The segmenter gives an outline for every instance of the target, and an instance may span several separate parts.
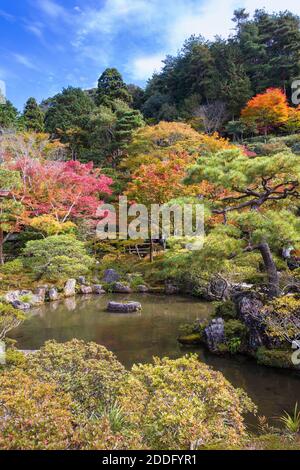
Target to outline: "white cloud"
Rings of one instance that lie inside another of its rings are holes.
[[[17,62],[22,65],[30,69],[37,70],[38,70],[35,64],[26,56],[21,54],[15,53],[16,54],[12,54],[12,55],[16,61]]]
[[[26,30],[30,32],[40,39],[44,38],[43,37],[43,26],[41,23],[37,22],[29,23],[25,24],[25,26]]]
[[[61,17],[61,18],[65,17],[66,13],[66,12],[65,8],[60,5],[52,0],[38,0],[37,5],[45,14],[53,18]]]
[[[15,20],[15,17],[12,15],[1,9],[0,10],[0,17],[4,18],[6,20],[11,22]]]
[[[134,59],[130,65],[130,74],[134,80],[145,80],[151,77],[154,72],[159,72],[163,66],[162,61],[165,57],[164,54],[159,54],[157,55],[141,56]]]

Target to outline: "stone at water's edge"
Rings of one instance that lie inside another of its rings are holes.
[[[46,286],[39,286],[41,287],[37,287],[34,292],[35,296],[40,299],[41,303],[44,303],[45,301],[46,294],[48,287]]]
[[[29,303],[25,303],[18,300],[15,300],[11,302],[11,305],[15,308],[19,310],[25,311],[30,310],[31,306]]]
[[[223,343],[224,343],[225,338],[224,327],[224,320],[221,318],[216,318],[218,319],[213,319],[209,326],[205,328],[204,332],[206,341],[206,343],[210,351],[214,352],[218,351],[218,346]]]
[[[41,296],[36,294],[32,295],[29,302],[32,307],[39,306],[45,303],[45,298],[42,294]]]
[[[81,285],[80,288],[80,293],[83,294],[87,295],[88,294],[92,294],[93,292],[92,287],[88,286]]]
[[[107,269],[104,273],[103,282],[108,284],[112,283],[117,282],[120,280],[120,276],[117,272],[116,270],[112,269]]]
[[[142,309],[142,305],[138,302],[133,302],[121,303],[112,301],[110,302],[109,302],[107,307],[107,311],[111,312],[122,313],[132,313],[140,311]]]
[[[138,285],[137,288],[137,292],[142,293],[147,293],[149,292],[149,288],[145,285]]]
[[[76,280],[74,279],[69,279],[66,283],[64,289],[64,296],[66,297],[70,297],[75,296],[76,292],[75,287],[76,289]]]
[[[95,284],[97,285],[93,285],[92,288],[93,293],[97,295],[101,295],[106,293],[102,286],[103,285],[101,285]]]
[[[48,296],[50,301],[55,301],[59,299],[59,295],[57,289],[55,288],[50,288],[48,292]]]
[[[175,295],[179,293],[179,287],[172,284],[168,284],[170,283],[166,284],[165,289],[165,294],[168,295]]]
[[[119,282],[117,282],[113,285],[113,289],[112,289],[114,293],[122,293],[127,294],[132,293],[132,289],[127,285],[123,283]]]

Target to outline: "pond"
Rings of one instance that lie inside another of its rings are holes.
[[[199,318],[204,319],[209,316],[213,308],[211,304],[194,299],[177,296],[136,295],[126,296],[111,294],[100,297],[88,296],[67,299],[63,301],[46,304],[32,312],[29,319],[10,335],[18,341],[18,348],[28,350],[40,348],[46,340],[54,339],[62,342],[77,338],[102,344],[115,353],[120,361],[127,367],[139,362],[150,362],[153,356],[176,358],[191,351],[197,352],[201,360],[222,372],[233,385],[243,388],[258,406],[260,414],[272,418],[277,417],[284,410],[292,410],[300,395],[300,381],[295,372],[272,369],[259,366],[252,360],[243,357],[235,358],[213,356],[204,348],[182,348],[176,340],[180,325]],[[143,311],[138,314],[122,315],[105,312],[108,300],[135,300],[142,303]]]

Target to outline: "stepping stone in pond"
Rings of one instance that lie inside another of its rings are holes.
[[[138,302],[129,302],[123,303],[111,301],[108,303],[107,310],[108,312],[125,313],[131,313],[138,312],[142,309],[142,305]]]

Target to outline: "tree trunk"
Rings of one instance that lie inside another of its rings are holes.
[[[267,274],[268,274],[269,284],[269,294],[271,298],[280,296],[279,278],[276,265],[275,265],[269,245],[267,242],[262,242],[258,248],[262,256]]]
[[[0,265],[3,265],[4,263],[4,256],[3,252],[4,236],[3,231],[0,227]]]
[[[153,252],[154,251],[153,248],[154,248],[153,245],[153,241],[151,237],[150,242],[150,263],[152,263],[154,259]]]

